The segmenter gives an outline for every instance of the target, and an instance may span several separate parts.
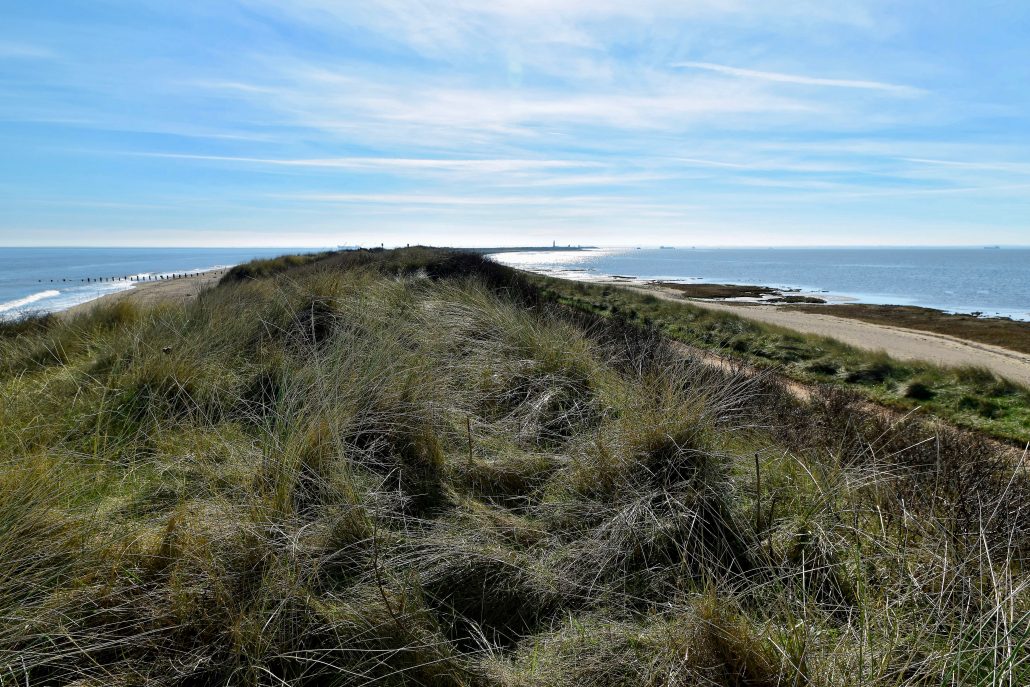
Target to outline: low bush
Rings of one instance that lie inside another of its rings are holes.
[[[920,401],[930,400],[936,395],[931,385],[922,381],[914,380],[905,385],[903,392],[904,397],[910,399]]]

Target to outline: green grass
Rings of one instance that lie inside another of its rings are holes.
[[[518,274],[474,256],[414,250],[334,254],[253,278],[225,281],[190,303],[142,308],[123,302],[66,320],[9,325],[0,340],[0,684],[384,685],[1016,685],[1030,678],[1026,552],[1030,539],[1030,480],[990,443],[922,416],[893,423],[836,388],[801,403],[769,377],[737,376],[685,356],[633,320],[566,308]]]
[[[898,361],[883,353],[868,352],[824,337],[807,335],[735,316],[616,287],[540,278],[536,279],[553,299],[577,310],[608,317],[619,317],[642,326],[654,326],[666,335],[692,345],[726,354],[759,366],[773,368],[801,382],[827,384],[848,388],[878,403],[908,411],[918,406],[954,424],[1022,444],[1030,441],[1030,389],[1001,379],[988,370],[945,368],[917,361]]]

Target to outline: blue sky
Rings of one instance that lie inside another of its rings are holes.
[[[352,2],[325,0],[102,0],[0,1],[0,245],[125,245],[548,244],[552,241],[606,245],[1030,244],[1030,2],[646,0],[392,0]]]

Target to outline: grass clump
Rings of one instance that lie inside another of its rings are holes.
[[[919,401],[926,401],[931,399],[935,396],[935,392],[930,384],[916,379],[906,384],[903,390],[903,396],[908,399]]]
[[[17,317],[0,319],[0,339],[15,339],[19,337],[30,335],[36,335],[44,333],[57,324],[58,318],[55,314],[43,313],[37,314],[29,313]]]
[[[571,309],[517,274],[477,257],[420,249],[340,253],[221,284],[185,304],[109,309],[4,336],[0,421],[0,680],[18,684],[559,685],[782,685],[1019,684],[1030,678],[1026,560],[1030,485],[1019,463],[990,442],[923,416],[884,417],[861,398],[829,386],[800,401],[771,376],[746,374],[705,360],[643,322]],[[833,357],[825,341],[816,350],[778,331],[758,345],[767,355],[812,367]],[[949,382],[879,361],[889,369],[875,386],[924,384],[940,397],[955,393]],[[747,324],[705,334],[750,337]],[[863,368],[850,359],[834,367],[833,376]],[[1017,403],[1019,390],[996,402]]]
[[[231,267],[222,278],[221,283],[230,283],[273,276],[322,259],[332,254],[330,253],[316,253],[300,255],[285,255],[273,258],[257,259]]]

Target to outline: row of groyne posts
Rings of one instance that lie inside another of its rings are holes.
[[[176,273],[165,275],[140,275],[105,277],[97,277],[49,279],[49,283],[66,283],[70,282],[93,283],[126,282],[152,282],[170,280],[201,276],[204,273],[197,272],[193,273]],[[47,280],[39,279],[38,283],[43,283]],[[225,270],[219,270],[220,273]]]

